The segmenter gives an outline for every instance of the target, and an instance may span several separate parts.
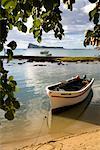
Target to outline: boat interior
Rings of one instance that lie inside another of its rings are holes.
[[[88,83],[89,85],[90,80],[86,80],[85,78],[85,80],[81,79],[73,79],[75,80],[64,81],[56,85],[49,87],[49,90],[58,91],[77,91],[85,87],[85,85],[86,87]]]

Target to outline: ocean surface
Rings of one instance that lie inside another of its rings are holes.
[[[39,53],[42,51],[46,51],[44,50],[49,51],[49,54],[52,54],[52,56],[98,56],[100,55],[100,51],[99,51],[95,49],[70,49],[56,48],[57,49],[51,48],[32,48],[34,49],[28,48],[30,49],[17,49],[13,51],[14,53],[14,55],[18,55],[31,56],[46,56],[42,54]],[[4,52],[1,52],[0,55],[4,55]]]
[[[72,135],[76,133],[78,134],[99,126],[100,126],[100,62],[78,63],[64,63],[64,65],[59,65],[56,63],[52,63],[44,62],[46,63],[33,62],[31,63],[26,60],[14,60],[7,64],[5,60],[5,66],[8,71],[9,69],[9,75],[13,75],[18,84],[16,95],[17,99],[20,101],[21,107],[17,112],[14,121],[7,121],[4,117],[4,112],[0,109],[0,150],[3,150],[8,144],[19,147],[19,143],[21,143],[24,141],[32,140],[33,144],[36,144],[40,136],[47,135],[51,138],[58,137],[65,135]],[[93,85],[92,91],[87,99],[83,103],[73,107],[67,109],[63,112],[56,114],[52,115],[50,111],[51,109],[50,101],[46,93],[45,88],[46,86],[60,81],[65,80],[78,74],[82,76],[86,74],[88,78],[95,78],[95,81]],[[37,66],[41,64],[44,66]]]

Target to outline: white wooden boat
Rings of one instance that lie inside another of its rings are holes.
[[[45,55],[49,57],[52,56],[51,52],[50,54],[47,54]]]
[[[67,81],[57,83],[46,87],[46,90],[47,94],[49,97],[51,101],[51,106],[53,111],[54,110],[61,107],[73,105],[83,101],[88,95],[91,89],[91,87],[94,81],[94,78],[90,79],[86,79],[86,75],[84,78],[80,78],[79,76],[75,76],[70,79],[66,80]]]
[[[50,52],[47,50],[43,50],[45,51],[41,51],[40,54],[46,54],[46,55]]]

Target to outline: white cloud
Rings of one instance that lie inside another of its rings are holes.
[[[93,4],[89,4],[82,8],[83,12],[85,12],[87,15],[96,5],[94,2]]]
[[[29,30],[32,26],[33,22],[32,16],[30,16],[27,21],[27,23],[25,23]]]

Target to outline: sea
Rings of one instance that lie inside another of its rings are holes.
[[[47,54],[51,54],[53,56],[77,56],[75,57],[80,56],[78,57],[82,56],[86,57],[84,56],[93,56],[97,57],[100,56],[100,51],[95,49],[72,49],[58,48],[29,48],[27,49],[20,48],[16,49],[12,52],[14,52],[14,55],[18,55],[31,56],[45,56],[45,54],[41,54],[41,52],[48,51],[50,52]],[[4,55],[4,52],[1,52],[0,55]]]
[[[9,71],[9,75],[13,75],[15,80],[17,81],[16,97],[20,102],[20,109],[16,113],[14,121],[9,121],[4,118],[4,112],[0,109],[0,150],[15,150],[15,148],[22,147],[30,141],[35,145],[41,141],[41,137],[45,137],[44,140],[52,140],[55,138],[62,137],[65,135],[69,135],[73,136],[75,134],[79,134],[90,131],[98,129],[100,126],[100,62],[95,61],[93,62],[84,62],[82,63],[78,62],[70,63],[66,62],[60,65],[56,63],[44,62],[27,62],[27,60],[13,60],[8,64],[5,59],[4,62],[5,68]],[[94,85],[93,83],[92,89],[87,99],[81,103],[75,106],[69,107],[65,110],[55,114],[52,114],[51,109],[51,104],[48,96],[47,96],[45,88],[47,86],[57,82],[65,80],[77,75],[77,74],[82,77],[85,73],[88,78],[95,78]],[[79,50],[57,50],[58,53],[56,54],[56,50],[50,50],[50,53],[57,55],[63,54],[65,56],[62,52],[63,51],[66,53],[66,56],[77,56],[75,55],[82,56],[98,55],[98,51],[92,50]],[[15,50],[16,54],[25,55],[40,55],[40,49],[36,51],[33,49],[29,49],[25,50]]]

